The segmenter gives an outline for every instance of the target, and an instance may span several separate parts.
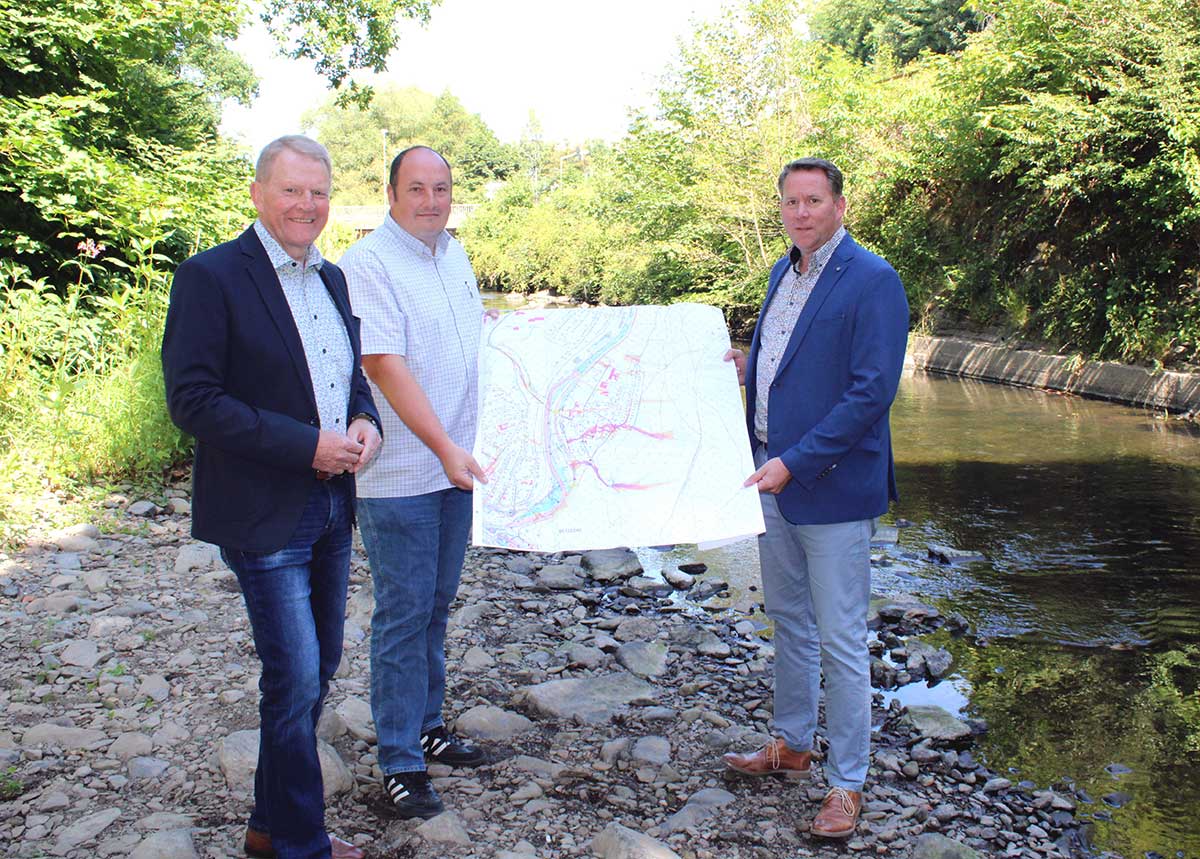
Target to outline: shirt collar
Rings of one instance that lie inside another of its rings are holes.
[[[450,239],[449,233],[443,229],[437,238],[435,251],[430,251],[429,247],[421,240],[407,231],[398,224],[389,212],[385,216],[382,228],[390,233],[395,239],[403,244],[408,249],[417,254],[425,253],[437,258],[444,255],[448,246]]]
[[[844,226],[840,226],[829,240],[811,254],[806,274],[821,270],[829,260],[847,232]],[[799,274],[799,264],[803,254],[794,244],[789,253],[789,258],[795,271]]]
[[[301,266],[282,247],[266,228],[261,221],[256,219],[253,226],[267,253],[273,267],[276,271],[285,270],[293,270]],[[324,261],[322,256],[314,244],[310,244],[306,252],[305,258],[302,264],[302,269],[314,268],[319,269]]]

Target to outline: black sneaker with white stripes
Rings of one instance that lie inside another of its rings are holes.
[[[433,787],[427,773],[422,771],[389,774],[384,777],[385,790],[399,816],[407,819],[417,817],[428,819],[440,814],[445,808]]]
[[[441,725],[421,735],[421,745],[426,761],[439,763],[453,767],[477,767],[487,762],[487,755],[480,747],[467,743],[451,734]]]

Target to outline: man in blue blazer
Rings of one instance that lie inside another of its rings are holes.
[[[871,693],[866,639],[870,583],[870,541],[878,518],[896,495],[888,415],[903,367],[909,319],[906,293],[889,263],[855,243],[842,226],[845,207],[842,173],[828,160],[805,157],[787,164],[779,177],[782,221],[794,247],[774,267],[747,358],[735,349],[728,353],[747,389],[748,422],[757,469],[745,483],[759,487],[766,527],[759,544],[766,611],[775,623],[776,665],[774,718],[778,737],[756,753],[725,755],[728,767],[747,775],[809,776],[822,675],[825,682],[828,753],[824,772],[830,789],[809,831],[832,839],[850,836],[858,822],[869,755]]]
[[[167,403],[173,422],[196,439],[193,473],[193,536],[217,544],[240,582],[262,668],[260,684],[260,745],[255,780],[255,801],[244,844],[247,855],[285,859],[361,859],[363,851],[325,832],[324,802],[315,731],[323,700],[341,657],[355,495],[353,475],[369,461],[380,445],[379,416],[360,368],[359,321],[352,315],[344,275],[322,257],[313,244],[328,219],[331,170],[328,152],[315,141],[293,134],[270,143],[260,155],[250,193],[259,217],[240,237],[185,260],[175,273],[162,348]]]

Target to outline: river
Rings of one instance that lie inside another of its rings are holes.
[[[1133,857],[1200,857],[1200,427],[1137,409],[1017,388],[915,372],[905,375],[891,416],[901,498],[884,523],[907,523],[873,572],[873,590],[881,595],[911,594],[968,618],[972,632],[966,637],[933,636],[956,659],[951,676],[933,686],[919,682],[884,694],[907,703],[934,703],[989,726],[977,742],[981,758],[1014,781],[1073,788],[1080,800],[1078,817],[1090,821],[1094,848]],[[729,582],[728,604],[761,619],[756,545],[748,541],[706,552],[691,546],[637,550],[648,573],[698,559],[709,565],[705,577]],[[985,560],[950,566],[929,559],[931,542],[979,552]]]
[[[982,759],[1013,780],[1073,787],[1082,800],[1078,817],[1094,821],[1094,847],[1128,856],[1200,857],[1200,512],[1200,429],[1186,423],[1107,403],[916,372],[905,375],[891,416],[901,498],[884,522],[909,521],[872,576],[878,595],[913,594],[970,620],[972,636],[931,638],[954,653],[953,675],[933,686],[921,682],[885,694],[907,703],[936,703],[957,714],[986,721],[988,732],[977,741]],[[715,550],[638,550],[649,571],[697,559],[709,565],[706,577],[730,582],[729,604],[758,615],[757,554],[753,541]],[[986,560],[947,567],[927,557],[930,543],[978,551]]]

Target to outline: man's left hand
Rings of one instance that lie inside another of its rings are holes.
[[[760,468],[747,478],[743,485],[747,486],[756,485],[760,493],[779,494],[791,480],[791,474],[789,470],[779,457],[770,459]]]
[[[356,473],[368,464],[380,448],[382,440],[378,431],[372,422],[364,418],[359,418],[350,424],[347,431],[348,436],[362,445],[364,449],[360,452],[358,460],[348,471],[352,473]]]

